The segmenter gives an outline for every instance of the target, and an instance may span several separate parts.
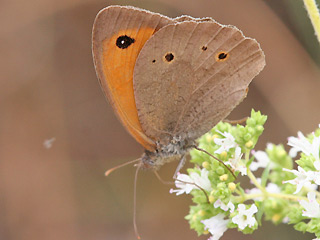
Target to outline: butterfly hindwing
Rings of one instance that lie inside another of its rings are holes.
[[[261,71],[265,64],[264,55],[258,44],[255,40],[246,37],[235,27],[221,25],[213,21],[187,21],[163,27],[148,40],[138,57],[134,72],[134,89],[139,118],[144,132],[150,137],[166,144],[170,136],[178,135],[194,140],[209,130],[216,124],[227,116],[242,100],[246,95],[248,86],[252,79]]]

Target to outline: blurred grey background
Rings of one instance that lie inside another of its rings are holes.
[[[95,16],[101,8],[114,4],[137,6],[173,17],[186,14],[196,17],[214,17],[219,23],[235,25],[246,35],[257,39],[266,55],[267,66],[251,85],[247,99],[230,115],[229,119],[238,119],[249,115],[252,107],[268,115],[265,131],[257,148],[263,150],[267,142],[286,143],[288,136],[295,135],[298,130],[308,133],[314,130],[320,122],[319,102],[320,98],[320,48],[305,10],[302,1],[278,0],[196,0],[138,0],[134,1],[68,0],[17,1],[3,0],[0,4],[0,23],[1,27],[0,42],[0,196],[0,239],[7,240],[57,240],[103,240],[118,240],[135,239],[132,222],[134,168],[129,166],[116,171],[109,178],[104,177],[104,171],[116,165],[139,157],[143,151],[142,147],[126,132],[114,115],[101,90],[93,66],[91,52],[91,29]],[[208,236],[197,237],[184,218],[192,200],[187,196],[176,196],[169,194],[169,187],[159,182],[151,172],[141,172],[138,179],[137,220],[142,239],[207,239]],[[222,239],[313,239],[312,235],[302,234],[285,225],[274,226],[265,222],[262,227],[252,235],[244,235],[235,230],[226,232]],[[176,167],[174,162],[162,168],[159,174],[165,179],[170,180]],[[49,150],[43,146],[44,140],[56,138]]]

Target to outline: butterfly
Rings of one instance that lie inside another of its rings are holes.
[[[180,160],[179,168],[183,165],[187,152],[196,146],[195,140],[207,132],[219,122],[227,117],[232,110],[246,97],[249,85],[252,80],[265,66],[265,56],[257,41],[244,36],[240,30],[233,26],[221,25],[211,18],[195,18],[188,16],[170,18],[160,14],[128,6],[110,6],[101,10],[96,17],[93,28],[92,43],[92,49],[95,69],[102,88],[114,111],[128,132],[144,147],[145,151],[140,160],[141,167],[156,170],[166,163]]]

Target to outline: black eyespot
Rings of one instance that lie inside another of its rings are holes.
[[[155,58],[153,61],[152,59],[152,63],[155,63],[156,62]]]
[[[207,49],[207,46],[203,46],[202,49],[204,51],[208,50]]]
[[[167,53],[165,56],[165,58],[167,62],[171,62],[174,58],[174,55],[171,53]]]
[[[228,54],[223,52],[219,54],[218,57],[221,61],[222,60],[226,58]]]
[[[126,35],[124,35],[119,37],[118,37],[116,42],[116,46],[120,48],[120,49],[124,49],[128,48],[131,44],[135,42],[135,39],[132,38]]]

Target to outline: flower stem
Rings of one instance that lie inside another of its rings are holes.
[[[319,10],[316,4],[316,1],[314,0],[303,0],[304,2],[304,4],[311,20],[312,24],[316,34],[317,38],[320,44],[320,17]]]
[[[261,192],[265,194],[267,193],[265,189],[266,188],[263,188],[259,182],[258,182],[256,178],[250,170],[248,168],[247,172],[248,176],[255,186],[260,190],[261,190]]]
[[[288,194],[284,194],[272,193],[268,193],[268,196],[271,197],[285,199],[297,201],[302,200],[307,200],[308,202],[308,198],[301,196],[294,195]]]
[[[304,200],[308,201],[308,198],[301,196],[287,194],[283,194],[273,193],[265,192],[264,194],[260,193],[254,194],[245,194],[244,196],[240,196],[236,198],[239,202],[243,202],[247,200],[250,200],[256,198],[261,197],[265,199],[269,197],[281,199],[293,200],[294,201]]]

